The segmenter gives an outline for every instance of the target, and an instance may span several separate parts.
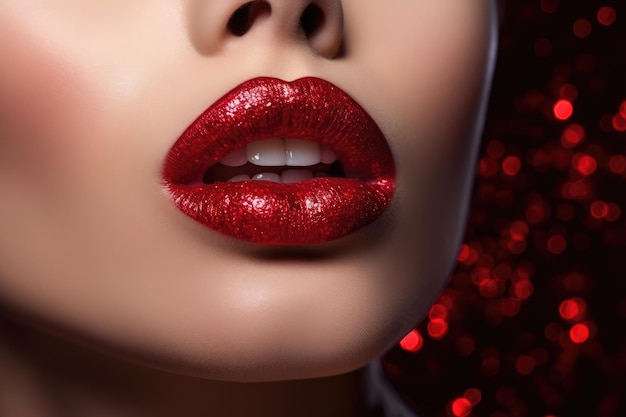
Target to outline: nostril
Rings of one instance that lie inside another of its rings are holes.
[[[325,20],[325,16],[323,10],[313,2],[306,7],[301,16],[300,23],[303,30],[307,38],[311,38],[313,36],[323,27]]]
[[[238,37],[245,35],[250,29],[258,17],[267,14],[271,14],[271,6],[266,0],[254,0],[256,1],[251,1],[241,6],[233,13],[228,22],[227,25],[229,32]]]

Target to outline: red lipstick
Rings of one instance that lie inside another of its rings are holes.
[[[273,78],[256,78],[243,83],[224,95],[204,112],[186,129],[167,154],[163,172],[164,185],[176,206],[185,214],[211,229],[248,242],[272,245],[302,245],[326,242],[343,237],[375,220],[385,211],[394,196],[395,170],[392,154],[382,132],[366,111],[341,89],[325,80],[308,77],[289,82]],[[330,148],[337,154],[346,177],[318,177],[294,183],[280,183],[256,180],[204,183],[203,178],[206,171],[227,155],[251,142],[269,138],[293,138],[317,142]]]

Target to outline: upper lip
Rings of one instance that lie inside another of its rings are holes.
[[[395,168],[392,153],[380,128],[361,106],[340,88],[325,80],[308,77],[289,82],[273,78],[261,77],[246,81],[224,95],[200,115],[182,134],[167,153],[163,170],[164,186],[178,208],[184,213],[208,227],[228,235],[251,242],[275,245],[286,245],[319,243],[340,238],[370,223],[383,213],[392,200],[395,182]],[[205,171],[228,154],[254,141],[273,137],[313,140],[329,147],[337,154],[346,178],[321,178],[290,184],[278,184],[262,181],[202,183]]]
[[[315,141],[329,146],[337,155],[343,166],[346,177],[368,182],[393,178],[395,173],[393,159],[384,136],[375,122],[363,109],[338,87],[322,79],[311,77],[302,78],[289,83],[275,78],[260,77],[245,82],[223,96],[199,116],[183,133],[170,150],[166,159],[163,176],[167,184],[197,184],[205,171],[229,153],[254,141],[271,137],[296,138]]]

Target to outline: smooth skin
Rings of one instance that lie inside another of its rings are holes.
[[[227,22],[244,0],[57,0],[0,1],[0,231],[0,332],[0,415],[118,416],[293,415],[361,415],[367,407],[361,368],[382,354],[417,323],[445,282],[460,244],[493,61],[495,3],[487,0],[316,0],[325,17],[318,30],[306,38],[299,19],[309,2],[302,0],[269,0],[271,11],[257,15],[243,36],[232,35]],[[162,188],[161,171],[165,154],[186,127],[220,96],[242,82],[261,75],[291,80],[306,76],[323,78],[339,86],[364,107],[381,127],[393,150],[397,169],[397,191],[391,208],[374,224],[348,237],[323,245],[285,249],[261,247],[224,237],[189,219],[176,209]]]

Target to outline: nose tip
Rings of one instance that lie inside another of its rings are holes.
[[[230,38],[246,38],[258,36],[262,29],[270,33],[270,41],[279,43],[293,41],[306,43],[315,54],[327,58],[334,58],[340,54],[343,43],[343,12],[340,0],[255,0],[246,2],[234,1],[224,3],[203,0],[197,10],[190,14],[192,36],[203,51],[216,51]]]

